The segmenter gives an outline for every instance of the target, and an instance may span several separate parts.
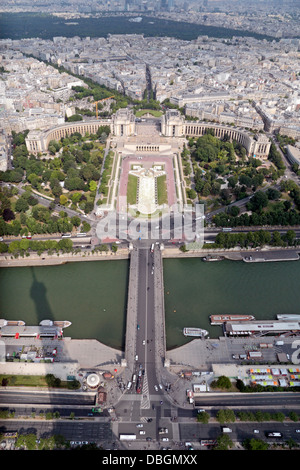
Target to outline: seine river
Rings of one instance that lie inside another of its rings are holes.
[[[9,268],[0,268],[0,317],[13,320],[24,320],[27,325],[36,325],[43,319],[68,320],[73,324],[65,331],[65,335],[80,339],[87,338],[94,338],[117,349],[123,349],[126,324],[126,313],[129,260],[116,261],[80,262],[60,266]],[[210,326],[209,315],[222,313],[241,314],[252,314],[258,319],[276,319],[277,313],[300,313],[300,263],[296,261],[247,264],[243,262],[228,261],[205,263],[200,258],[186,259],[164,259],[164,274],[167,346],[169,350],[190,341],[181,334],[183,327],[198,327],[207,329],[211,338],[216,338],[223,333],[220,326]]]

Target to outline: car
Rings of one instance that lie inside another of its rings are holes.
[[[152,438],[151,437],[147,437],[146,440],[148,441],[152,441]]]
[[[143,431],[139,431],[140,436],[141,435],[145,435],[145,431],[141,430]]]
[[[158,389],[157,385],[154,385],[155,392],[156,391],[158,391]]]
[[[206,411],[203,409],[199,409],[198,408],[197,413],[201,413]]]
[[[259,433],[259,430],[255,429],[253,432],[255,433]]]
[[[142,344],[145,345],[145,341],[144,339]]]
[[[296,429],[295,433],[296,431],[296,433],[300,433],[300,429]]]
[[[159,384],[159,387],[162,391],[163,387],[162,384]]]
[[[136,362],[138,359],[138,355],[136,355],[135,358]]]
[[[168,439],[170,438],[164,437],[163,436],[162,441],[166,442],[170,440]]]
[[[142,428],[143,426],[143,424],[137,424],[136,427],[138,428]]]

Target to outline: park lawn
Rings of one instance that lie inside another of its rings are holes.
[[[8,386],[29,386],[44,387],[48,387],[45,376],[25,375],[5,375],[1,374],[0,377],[0,382],[1,384],[3,379],[9,380],[8,381]]]
[[[136,117],[140,117],[144,115],[144,114],[148,114],[148,113],[154,116],[155,117],[160,117],[163,113],[161,111],[148,109],[144,109],[136,112]]]
[[[127,203],[131,205],[135,205],[136,204],[137,194],[137,189],[138,179],[136,176],[128,174],[127,196]]]
[[[159,205],[166,204],[167,204],[168,200],[167,190],[166,179],[166,175],[162,175],[157,177],[157,191],[158,203]]]
[[[32,387],[39,387],[50,388],[48,382],[47,384],[46,376],[32,375],[10,375],[0,374],[0,385],[4,379],[8,380],[7,386],[18,387],[18,386],[27,387],[25,386]],[[68,381],[61,380],[59,388],[68,388]]]

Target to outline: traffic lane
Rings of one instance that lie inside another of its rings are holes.
[[[147,313],[148,311],[147,320],[147,325],[148,337],[149,343],[147,343],[147,356],[149,365],[148,369],[150,369],[150,374],[148,375],[148,379],[150,394],[157,393],[154,387],[158,385],[156,373],[156,336],[158,325],[155,325],[155,285],[154,287],[155,279],[155,271],[157,268],[154,261],[154,253],[149,253],[149,267],[148,265],[149,273],[148,286],[149,288],[147,300]]]
[[[68,405],[68,404],[76,406],[82,404],[86,405],[88,404],[93,405],[95,402],[95,394],[91,395],[87,394],[74,392],[74,393],[55,392],[57,393],[35,391],[34,393],[25,390],[20,392],[16,391],[0,391],[0,399],[1,405],[14,403],[17,404],[45,404]]]

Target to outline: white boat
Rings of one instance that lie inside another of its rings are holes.
[[[208,331],[203,329],[197,328],[184,327],[183,332],[184,336],[200,337],[204,337],[208,335]]]
[[[20,320],[19,321],[15,321],[11,320],[0,319],[0,328],[6,326],[25,326],[25,322]]]
[[[54,326],[62,328],[65,328],[71,325],[72,323],[69,321],[55,321],[49,320],[45,319],[47,320],[43,320],[39,323],[41,327],[42,326]]]
[[[300,314],[278,314],[277,317],[278,320],[296,320],[300,321]]]

